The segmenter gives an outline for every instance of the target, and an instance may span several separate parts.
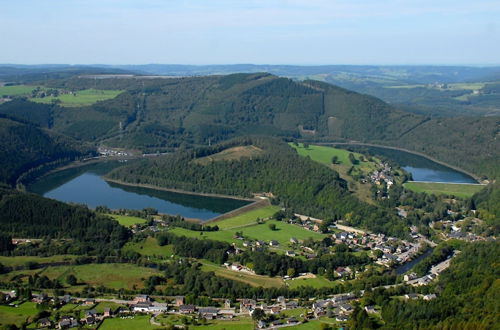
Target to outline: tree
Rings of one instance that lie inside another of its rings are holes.
[[[77,278],[72,274],[71,274],[66,277],[66,281],[69,285],[73,286],[77,284]]]
[[[272,231],[276,231],[277,229],[276,224],[272,223],[270,225],[269,223],[269,227]]]
[[[293,268],[288,268],[287,273],[288,276],[290,277],[294,277],[296,273],[295,269]]]
[[[338,156],[334,155],[331,160],[332,164],[339,164]]]
[[[258,321],[259,321],[265,318],[266,315],[265,314],[264,310],[260,308],[256,308],[253,312],[252,315],[252,319]]]

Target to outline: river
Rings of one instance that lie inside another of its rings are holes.
[[[235,199],[196,195],[165,191],[139,187],[126,186],[104,181],[102,176],[121,164],[115,161],[92,164],[60,171],[43,177],[28,187],[29,191],[54,199],[66,202],[84,204],[91,208],[104,205],[112,209],[132,209],[139,210],[150,207],[156,209],[161,213],[176,215],[180,215],[187,218],[199,219],[204,221],[248,204],[248,201]]]

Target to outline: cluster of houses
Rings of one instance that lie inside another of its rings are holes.
[[[98,148],[98,152],[101,156],[105,157],[109,157],[114,156],[114,157],[118,156],[123,157],[132,155],[127,152],[122,150],[108,148],[100,147]]]
[[[382,167],[372,172],[369,176],[370,181],[375,184],[380,186],[384,181],[389,189],[394,183],[395,182],[394,177],[392,173],[392,169],[390,165],[386,163],[381,163]]]
[[[348,315],[352,313],[353,309],[351,304],[353,300],[358,298],[352,293],[348,293],[344,294],[337,295],[329,299],[317,300],[313,303],[312,308],[312,312],[315,317],[320,317],[326,315],[333,317],[340,322],[344,322],[348,320]]]

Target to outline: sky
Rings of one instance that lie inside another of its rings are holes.
[[[500,1],[482,0],[281,0],[17,0],[0,0],[0,63],[25,64],[144,64],[152,63],[173,64],[238,64],[242,63],[311,65],[334,64],[376,64],[500,65]]]

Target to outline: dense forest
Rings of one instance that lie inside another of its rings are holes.
[[[69,205],[61,202],[41,197],[37,195],[0,188],[0,232],[5,236],[17,238],[43,239],[41,246],[35,245],[25,249],[21,247],[14,252],[24,254],[78,254],[101,255],[116,254],[123,244],[129,239],[131,234],[128,229],[121,226],[114,220],[108,217],[98,215],[84,206]],[[3,243],[4,252],[10,250],[5,241],[0,239]]]
[[[254,193],[272,193],[274,203],[290,208],[296,212],[314,217],[329,219],[344,219],[353,225],[365,227],[375,231],[403,237],[407,234],[407,226],[395,216],[392,210],[388,211],[360,202],[348,192],[345,181],[339,178],[338,173],[322,165],[297,155],[295,151],[286,144],[277,139],[261,138],[239,138],[212,148],[204,148],[143,161],[119,168],[108,174],[109,178],[135,184],[145,184],[205,193],[215,193],[239,196],[250,196]],[[261,155],[252,159],[243,157],[239,160],[223,160],[201,164],[194,160],[237,145],[252,145],[264,150]]]
[[[49,163],[62,163],[77,159],[86,155],[94,155],[93,148],[84,145],[62,135],[46,131],[30,124],[26,124],[5,118],[0,118],[0,155],[0,182],[5,182],[13,186],[19,178],[21,174],[28,175],[35,169],[40,166]]]

